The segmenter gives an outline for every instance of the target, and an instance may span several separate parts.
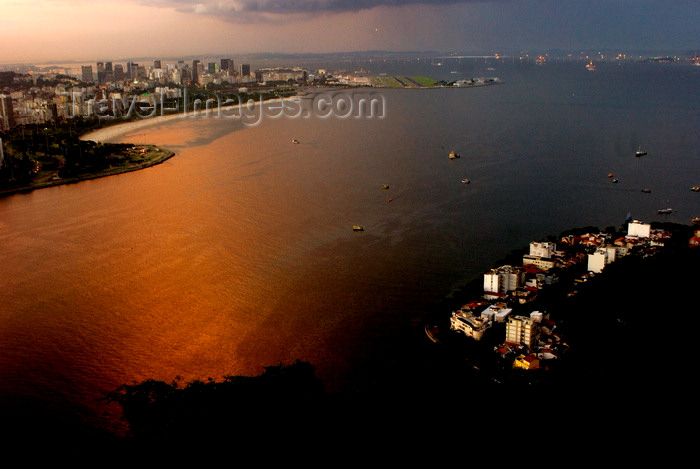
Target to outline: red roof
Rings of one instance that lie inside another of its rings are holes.
[[[522,268],[527,272],[525,273],[539,273],[544,272],[544,271],[533,264],[523,264]]]

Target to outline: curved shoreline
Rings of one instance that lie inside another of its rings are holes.
[[[80,136],[79,139],[85,141],[87,140],[96,142],[100,142],[114,138],[134,130],[153,125],[170,121],[178,118],[182,118],[187,116],[178,113],[178,114],[150,117],[145,117],[138,120],[119,123],[113,123],[103,128],[89,132]]]
[[[189,119],[207,117],[208,110],[192,110],[188,111],[182,111],[172,114],[153,116],[155,117],[142,117],[138,119],[120,123],[112,122],[107,126],[97,130],[94,130],[79,137],[82,140],[88,140],[96,142],[100,142],[112,139],[132,131],[140,129],[147,126],[159,124],[180,119]],[[225,111],[240,110],[242,106],[246,106],[249,104],[233,104],[217,108],[220,111]],[[255,101],[255,105],[282,102],[284,98],[270,98],[259,101]]]
[[[132,166],[112,168],[96,173],[87,173],[76,177],[51,179],[19,187],[0,189],[0,198],[20,193],[28,193],[38,189],[68,184],[72,184],[87,180],[96,179],[126,173],[143,169],[160,164],[172,157],[175,153],[170,150],[153,146],[160,154],[152,159]]]

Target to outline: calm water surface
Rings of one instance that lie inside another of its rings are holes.
[[[356,380],[371,361],[395,360],[404,345],[420,338],[421,318],[440,299],[490,267],[497,258],[535,239],[578,226],[619,226],[629,214],[646,221],[665,220],[683,223],[700,214],[700,196],[688,189],[700,183],[698,96],[700,68],[680,65],[601,65],[596,73],[574,64],[535,65],[458,63],[413,72],[448,79],[489,75],[501,77],[505,85],[463,90],[381,90],[387,109],[384,119],[279,119],[248,127],[233,119],[191,119],[147,127],[120,137],[123,141],[157,144],[173,150],[177,156],[158,166],[132,173],[0,198],[0,400],[7,409],[22,403],[77,415],[91,424],[111,428],[119,411],[97,401],[102,393],[143,379],[217,379],[230,374],[259,374],[264,366],[301,359],[311,362],[330,389],[341,389]],[[676,212],[665,217],[655,214],[668,203]],[[640,144],[649,154],[642,159],[633,156]],[[463,156],[451,162],[446,156],[453,148]],[[612,171],[621,181],[613,185],[606,175]],[[363,224],[365,232],[352,232],[353,224]]]

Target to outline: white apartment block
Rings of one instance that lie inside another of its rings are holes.
[[[487,319],[496,322],[501,323],[505,322],[508,317],[512,312],[512,308],[506,307],[505,303],[499,303],[490,305],[480,312],[479,317]]]
[[[628,223],[628,236],[634,236],[642,238],[649,238],[651,235],[651,225],[643,223],[638,220],[633,220]]]
[[[548,242],[531,242],[529,246],[529,255],[538,257],[551,258],[555,250],[556,252],[556,243]]]
[[[613,246],[606,246],[599,248],[593,253],[588,255],[588,272],[598,273],[602,272],[607,265],[615,261],[617,249]]]
[[[522,268],[505,265],[491,270],[484,274],[484,291],[494,293],[506,293],[514,290],[524,285],[525,279],[525,272]]]

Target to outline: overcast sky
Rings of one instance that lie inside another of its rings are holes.
[[[116,60],[133,57],[161,58],[194,55],[218,55],[232,57],[259,52],[308,53],[376,50],[460,52],[489,54],[525,50],[535,53],[554,48],[581,50],[609,48],[628,50],[646,49],[688,51],[700,47],[700,0],[405,0],[202,0],[198,2],[177,0],[0,0],[0,63],[19,63],[75,60],[79,61]]]

